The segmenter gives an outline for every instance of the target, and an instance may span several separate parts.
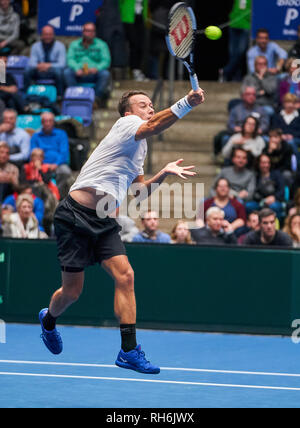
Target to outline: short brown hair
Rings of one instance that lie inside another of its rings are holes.
[[[130,105],[129,101],[132,96],[137,95],[144,95],[148,97],[150,99],[149,95],[146,93],[142,91],[136,90],[131,90],[124,93],[121,98],[118,105],[118,110],[120,114],[121,117],[125,116],[125,112],[131,111],[130,110]]]
[[[278,128],[274,128],[276,129],[272,129],[269,131],[269,135],[270,137],[273,136],[277,136],[281,137],[283,134],[283,133],[282,129]]]
[[[263,208],[259,213],[259,223],[263,223],[262,222],[263,219],[272,215],[276,220],[276,214],[272,209],[268,208]]]

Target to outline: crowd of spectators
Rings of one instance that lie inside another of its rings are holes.
[[[299,65],[297,61],[299,57],[300,25],[298,31],[298,40],[290,50],[286,51],[274,42],[270,41],[268,30],[264,28],[259,29],[256,34],[255,45],[249,48],[246,53],[248,70],[247,74],[240,78],[241,86],[240,98],[231,100],[228,105],[228,117],[227,128],[216,135],[213,142],[215,158],[220,170],[211,189],[211,198],[204,201],[204,207],[211,203],[225,212],[224,221],[228,220],[228,215],[234,213],[229,221],[239,244],[258,245],[265,243],[282,246],[290,244],[298,248],[298,192],[300,169],[300,117],[299,113],[300,101]],[[254,217],[258,219],[259,230],[254,230],[246,236],[244,232]],[[244,216],[241,216],[241,208],[237,203],[242,205]],[[240,227],[234,228],[237,221]],[[239,223],[243,217],[243,224]]]

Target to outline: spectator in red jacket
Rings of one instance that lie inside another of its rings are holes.
[[[225,214],[224,219],[230,223],[233,230],[235,231],[240,228],[244,226],[247,220],[246,215],[245,207],[234,197],[230,197],[230,184],[228,180],[224,178],[219,178],[215,185],[215,196],[204,201],[204,215],[210,207],[215,206],[223,210]]]

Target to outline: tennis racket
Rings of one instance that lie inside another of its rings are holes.
[[[168,16],[168,22],[166,38],[166,42],[168,49],[172,56],[183,62],[189,73],[192,89],[195,91],[199,89],[199,85],[197,76],[194,70],[194,53],[193,53],[195,41],[197,25],[195,16],[192,8],[187,6],[185,2],[178,2],[170,10]]]

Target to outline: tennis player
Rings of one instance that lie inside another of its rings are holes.
[[[194,166],[181,167],[182,159],[170,163],[152,178],[148,180],[144,179],[143,165],[147,150],[146,139],[167,129],[198,105],[204,102],[203,89],[188,92],[188,94],[169,108],[155,114],[151,100],[146,93],[139,91],[127,91],[119,100],[119,111],[121,118],[117,120],[108,134],[100,143],[88,159],[70,190],[68,196],[58,205],[54,218],[55,233],[57,238],[58,253],[62,274],[62,285],[52,296],[49,307],[41,310],[39,314],[42,330],[41,336],[48,349],[54,354],[61,354],[63,346],[60,334],[56,328],[56,320],[70,305],[78,299],[82,291],[84,282],[84,270],[87,266],[98,263],[111,275],[115,283],[114,308],[115,314],[120,323],[121,341],[121,349],[117,357],[116,365],[144,373],[159,373],[160,369],[146,360],[145,355],[136,341],[136,305],[134,287],[134,272],[127,258],[125,248],[119,236],[120,227],[115,219],[107,215],[103,207],[109,205],[102,201],[115,201],[115,206],[119,206],[126,195],[129,186],[134,182],[147,192],[147,197],[151,192],[151,184],[160,184],[169,175],[176,175],[184,179],[195,174],[192,170]]]

